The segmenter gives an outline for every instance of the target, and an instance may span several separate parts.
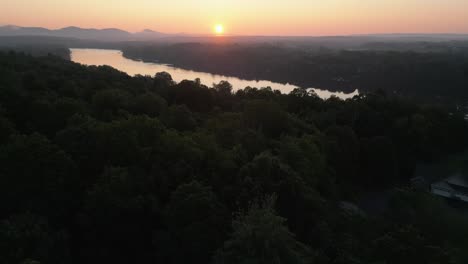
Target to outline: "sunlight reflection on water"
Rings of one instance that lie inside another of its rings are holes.
[[[107,65],[133,76],[138,74],[143,75],[149,75],[153,76],[158,72],[166,72],[170,73],[174,81],[179,82],[183,80],[194,80],[199,77],[202,84],[212,87],[213,83],[218,83],[223,80],[227,81],[232,84],[234,90],[243,89],[248,86],[260,88],[269,86],[274,90],[279,90],[283,93],[288,93],[298,86],[288,84],[284,84],[263,80],[246,80],[238,78],[183,69],[163,64],[143,62],[125,58],[120,50],[96,49],[71,49],[71,61],[87,65]],[[351,98],[359,93],[357,89],[352,93],[334,92],[313,88],[319,97],[326,99],[333,95],[343,99]]]

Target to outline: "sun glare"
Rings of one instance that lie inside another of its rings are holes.
[[[224,28],[222,24],[216,24],[214,27],[214,32],[218,35],[222,35],[224,32]]]

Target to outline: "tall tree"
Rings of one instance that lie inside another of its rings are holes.
[[[249,208],[247,212],[239,214],[232,224],[233,230],[231,237],[217,253],[214,258],[214,263],[219,264],[292,264],[311,263],[312,259],[312,253],[310,249],[296,240],[293,235],[284,224],[286,220],[275,213],[274,206],[276,200],[274,196],[270,196],[259,202],[253,203]]]

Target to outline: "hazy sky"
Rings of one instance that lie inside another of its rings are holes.
[[[181,32],[192,33],[211,33],[214,24],[223,23],[227,34],[263,35],[326,35],[376,33],[468,33],[468,0],[265,0],[113,0],[0,0],[0,25],[11,24],[22,26],[39,26],[51,28],[58,28],[72,25],[74,26],[100,28],[114,27],[132,31],[139,31],[146,28],[171,33]]]

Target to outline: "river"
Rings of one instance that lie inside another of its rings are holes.
[[[85,65],[107,65],[126,73],[132,76],[137,74],[154,76],[158,72],[168,72],[177,83],[183,80],[194,80],[199,77],[202,84],[212,87],[213,83],[218,83],[223,80],[227,81],[232,84],[234,90],[243,89],[248,86],[260,88],[263,87],[270,87],[275,90],[279,90],[283,93],[288,93],[298,86],[287,84],[277,83],[265,80],[246,80],[234,77],[212,74],[204,72],[200,72],[178,68],[170,65],[138,61],[125,58],[120,50],[98,49],[71,49],[71,61]],[[315,91],[319,97],[326,99],[333,95],[343,99],[347,99],[359,94],[357,89],[353,93],[333,92],[326,90],[314,88],[309,88]]]

